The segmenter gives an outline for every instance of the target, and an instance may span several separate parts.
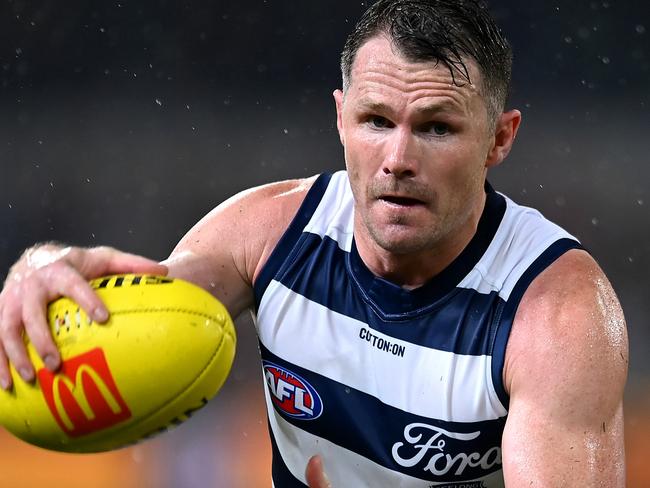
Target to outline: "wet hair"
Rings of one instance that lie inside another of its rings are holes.
[[[387,35],[398,53],[413,62],[435,61],[449,68],[454,84],[461,86],[465,83],[472,83],[465,60],[470,59],[476,63],[481,74],[481,84],[478,88],[486,101],[489,119],[493,121],[503,112],[509,94],[512,65],[512,51],[509,43],[502,34],[489,12],[485,3],[479,0],[379,0],[366,11],[347,39],[341,57],[341,64],[344,91],[350,86],[353,62],[358,51],[368,40],[379,35]]]

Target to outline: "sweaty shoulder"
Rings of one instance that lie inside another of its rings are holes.
[[[316,179],[316,176],[309,178],[283,181],[261,186],[237,196],[234,203],[242,214],[246,214],[248,226],[247,230],[247,239],[251,239],[256,247],[249,257],[250,261],[247,266],[251,283],[255,281],[257,276],[280,239],[295,216],[306,195]]]
[[[542,371],[548,372],[555,368],[561,368],[573,362],[573,367],[608,364],[606,375],[615,375],[609,379],[615,382],[623,376],[627,366],[627,341],[625,321],[620,305],[612,286],[599,266],[587,252],[575,249],[562,255],[533,281],[524,295],[517,311],[507,349],[504,373],[505,386],[508,390],[526,382],[526,370],[544,364]],[[548,379],[559,384],[557,379]]]
[[[316,177],[283,181],[252,188],[239,193],[220,204],[193,226],[177,245],[167,261],[171,275],[190,280],[209,290],[222,301],[235,316],[252,305],[252,283],[294,217]]]

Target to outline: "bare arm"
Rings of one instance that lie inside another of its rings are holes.
[[[234,318],[253,305],[252,285],[267,259],[296,213],[314,179],[293,180],[270,184],[243,192],[222,203],[200,221],[183,237],[164,264],[168,267],[171,276],[187,279],[208,290],[223,303]]]
[[[509,414],[503,437],[503,463],[506,486],[545,487],[601,486],[610,488],[625,486],[625,470],[622,397],[627,373],[628,348],[625,322],[619,303],[611,286],[596,263],[584,251],[569,251],[537,278],[526,293],[517,313],[507,348],[504,381],[510,395]]]
[[[263,186],[244,192],[220,205],[194,226],[180,242],[167,260],[161,264],[148,259],[105,247],[88,249],[47,244],[29,249],[11,269],[0,296],[0,386],[10,389],[12,381],[7,362],[12,362],[25,381],[34,381],[34,371],[26,353],[22,337],[25,332],[48,368],[54,371],[60,366],[60,357],[51,336],[45,314],[47,303],[61,296],[67,296],[74,300],[98,322],[104,322],[108,316],[106,309],[89,285],[88,280],[102,275],[134,272],[138,273],[167,274],[194,282],[210,291],[225,304],[232,315],[236,316],[253,303],[252,283],[272,250],[296,212],[314,179],[288,181]]]

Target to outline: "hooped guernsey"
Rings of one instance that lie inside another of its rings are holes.
[[[390,487],[427,488],[431,487],[490,488],[503,486],[501,443],[509,403],[502,379],[506,345],[518,304],[533,279],[568,249],[582,248],[576,239],[532,209],[518,205],[486,184],[487,201],[475,234],[464,250],[449,266],[420,288],[407,290],[370,272],[358,254],[353,233],[353,199],[346,171],[319,175],[255,283],[256,318],[273,455],[272,475],[274,488],[306,487],[304,470],[311,455],[322,454],[328,476],[335,488]]]

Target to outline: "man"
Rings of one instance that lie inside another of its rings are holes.
[[[256,313],[274,458],[273,477],[275,487],[328,486],[322,463],[334,487],[389,486],[419,487],[440,486],[623,486],[624,480],[622,397],[627,365],[627,338],[623,316],[615,294],[599,267],[573,237],[532,210],[518,205],[493,190],[486,181],[487,170],[503,161],[513,144],[522,115],[516,110],[504,111],[511,72],[511,50],[483,5],[473,0],[380,0],[368,10],[347,41],[342,57],[343,89],[334,92],[339,132],[348,171],[257,187],[224,202],[193,227],[163,264],[107,248],[81,249],[46,244],[29,249],[12,268],[0,297],[1,316],[0,383],[10,389],[7,361],[12,361],[26,382],[35,378],[20,337],[24,329],[49,369],[56,370],[61,361],[48,333],[44,313],[45,303],[61,295],[71,296],[100,323],[108,319],[106,310],[87,284],[88,278],[120,272],[165,273],[190,280],[210,290],[235,316],[250,308]]]

